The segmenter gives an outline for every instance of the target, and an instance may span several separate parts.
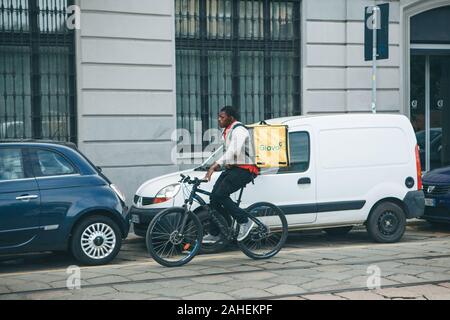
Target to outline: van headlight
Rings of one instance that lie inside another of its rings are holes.
[[[159,191],[156,195],[154,199],[153,204],[162,203],[168,201],[172,199],[177,195],[181,188],[181,186],[178,182],[177,184],[173,184],[165,187]]]
[[[112,184],[110,186],[111,188],[119,198],[121,201],[125,203],[126,202],[126,198],[123,192],[121,192],[121,190],[116,186],[118,185]]]

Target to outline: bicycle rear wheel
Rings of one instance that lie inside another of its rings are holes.
[[[288,235],[288,225],[287,220],[283,212],[280,208],[273,204],[264,202],[254,204],[245,210],[252,216],[252,217],[262,223],[263,226],[255,225],[246,238],[238,243],[241,250],[249,257],[253,259],[267,259],[273,257],[281,250],[285,243]]]
[[[159,213],[151,222],[147,230],[146,241],[147,249],[156,262],[167,267],[176,267],[184,265],[193,259],[200,250],[203,233],[202,227],[200,222],[196,215],[191,212],[186,213],[183,208],[170,208]],[[184,230],[180,230],[183,219],[187,213],[189,216]]]

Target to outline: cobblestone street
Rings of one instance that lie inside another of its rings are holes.
[[[139,238],[129,238],[117,258],[111,265],[95,267],[81,267],[81,289],[69,290],[66,285],[68,275],[65,268],[75,263],[67,255],[47,254],[13,257],[0,257],[0,300],[13,299],[214,299],[222,300],[233,299],[450,299],[450,231],[448,227],[437,228],[419,220],[409,226],[402,242],[393,244],[373,244],[364,229],[357,229],[344,237],[332,238],[321,232],[304,232],[291,234],[286,248],[274,258],[264,261],[252,261],[234,248],[220,254],[199,256],[186,266],[175,269],[162,268],[148,257],[143,240]],[[369,289],[374,270],[379,270],[381,288]]]

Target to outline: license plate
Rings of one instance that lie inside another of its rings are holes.
[[[139,224],[140,223],[140,219],[139,215],[133,215],[135,214],[131,215],[131,222]]]
[[[435,199],[425,198],[425,205],[431,207],[435,207],[436,205],[436,201]]]

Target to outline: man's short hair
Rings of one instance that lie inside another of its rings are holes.
[[[229,106],[225,106],[219,111],[221,112],[225,112],[227,115],[232,117],[237,120],[239,119],[239,114],[235,107]]]

